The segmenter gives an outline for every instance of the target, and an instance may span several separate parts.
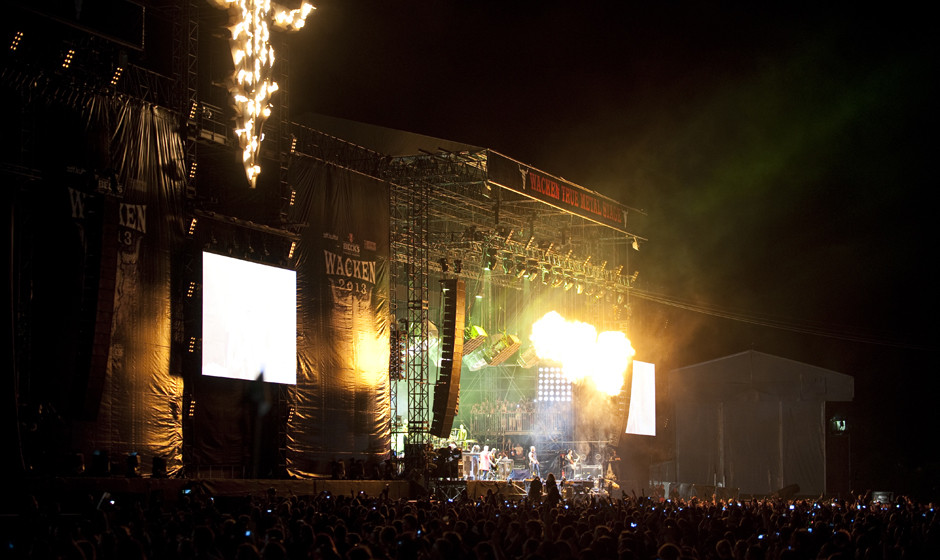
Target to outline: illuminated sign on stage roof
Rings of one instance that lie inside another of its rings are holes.
[[[489,151],[487,157],[487,172],[489,180],[509,190],[546,203],[563,210],[600,224],[613,228],[626,233],[627,207],[609,198],[511,159],[496,152]]]

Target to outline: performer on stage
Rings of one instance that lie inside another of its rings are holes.
[[[492,455],[491,457],[489,446],[484,446],[484,447],[479,456],[479,480],[488,480],[492,461]]]
[[[580,456],[572,449],[568,449],[561,455],[562,463],[562,479],[568,478],[573,479],[576,475],[576,468],[580,460]]]
[[[536,450],[535,446],[531,446],[529,451],[528,456],[529,467],[532,475],[536,478],[540,478],[539,462],[537,458]]]

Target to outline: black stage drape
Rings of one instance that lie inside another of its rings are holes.
[[[182,434],[180,416],[183,380],[171,370],[171,255],[182,234],[181,204],[184,159],[175,116],[159,107],[114,95],[76,94],[63,98],[23,99],[24,128],[33,131],[35,142],[23,146],[25,162],[39,168],[39,176],[30,178],[17,195],[14,222],[14,255],[17,272],[17,373],[25,455],[32,471],[61,472],[76,465],[63,457],[83,453],[88,466],[95,452],[107,452],[112,460],[137,452],[145,470],[154,456],[166,460],[170,474],[181,467]]]
[[[295,476],[327,475],[330,461],[355,458],[372,464],[386,456],[390,446],[389,353],[389,239],[389,189],[386,183],[364,175],[310,159],[297,159],[291,164],[291,183],[297,192],[293,221],[306,224],[296,250],[296,265],[298,273],[298,381],[291,397],[296,410],[287,425],[287,472]]]

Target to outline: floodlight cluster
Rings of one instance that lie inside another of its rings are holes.
[[[236,135],[243,153],[243,163],[250,186],[254,189],[260,170],[260,146],[263,139],[262,126],[271,113],[271,98],[278,89],[278,85],[272,78],[275,53],[270,41],[269,19],[276,27],[287,30],[298,30],[304,26],[306,18],[315,8],[306,2],[298,9],[290,10],[276,5],[269,0],[211,0],[219,7],[227,9],[233,15],[234,23],[230,28],[231,33],[230,44],[235,68],[230,86],[236,110]]]
[[[540,402],[570,402],[572,397],[572,382],[566,378],[561,368],[557,367],[539,367],[538,374],[538,396],[537,400]]]

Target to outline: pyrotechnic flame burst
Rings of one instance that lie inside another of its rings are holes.
[[[583,322],[566,320],[557,312],[551,311],[533,324],[530,338],[539,358],[560,363],[567,379],[574,383],[589,382],[598,390],[610,396],[616,396],[623,388],[624,374],[635,351],[624,333],[617,331],[605,331],[598,334],[594,326]]]

